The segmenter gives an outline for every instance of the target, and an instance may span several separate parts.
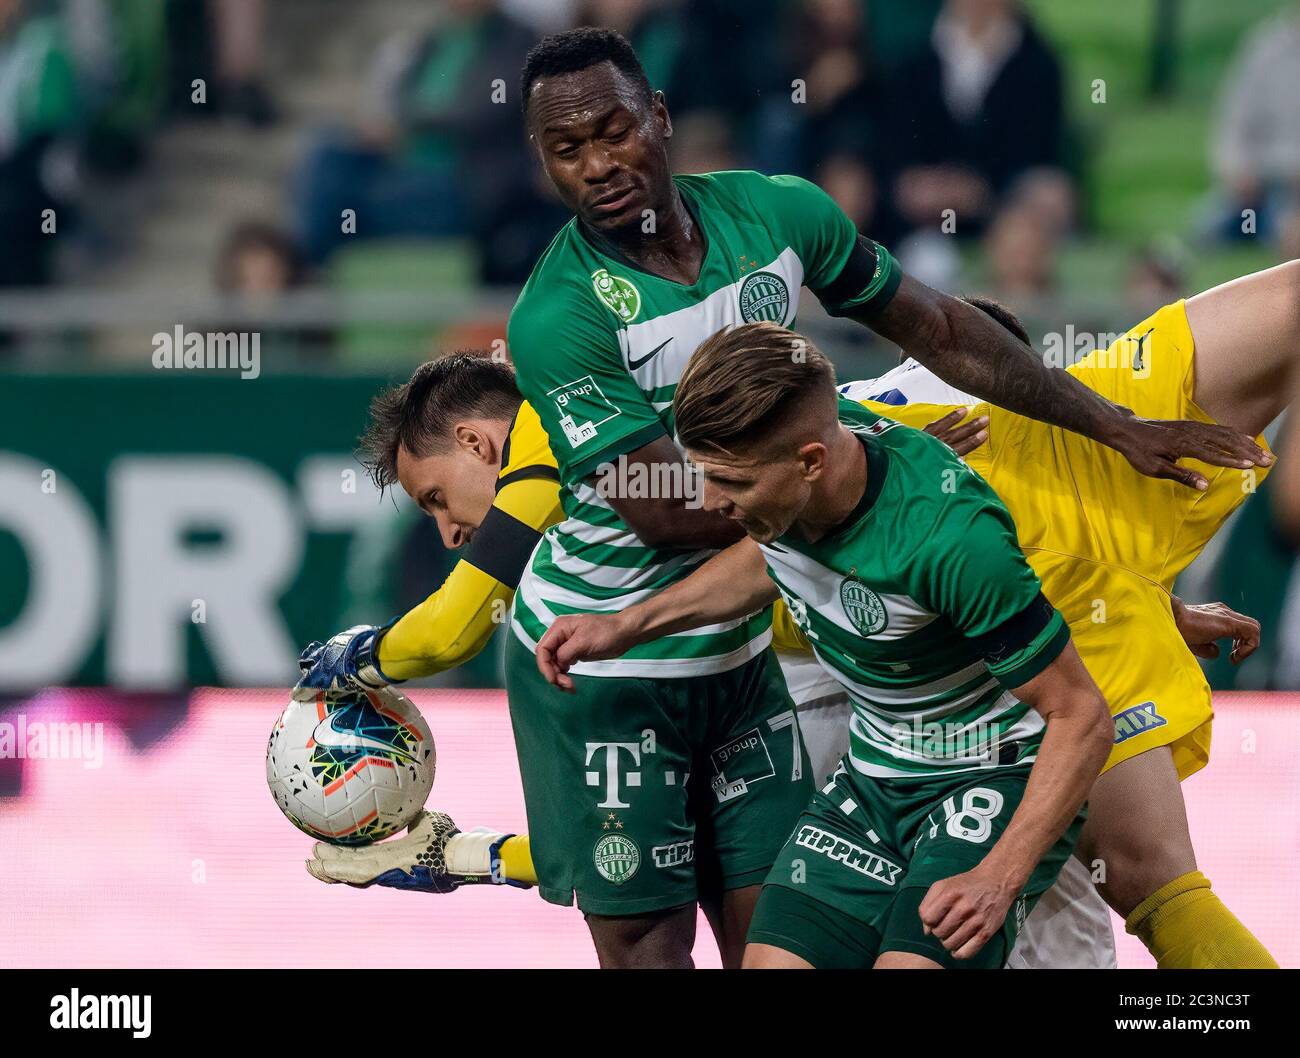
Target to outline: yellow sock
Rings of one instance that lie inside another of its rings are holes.
[[[1193,871],[1170,882],[1142,901],[1126,919],[1126,931],[1139,937],[1155,958],[1160,969],[1278,969],[1278,964],[1258,940],[1212,892],[1210,881],[1200,871]]]
[[[529,836],[525,834],[508,838],[501,846],[499,855],[502,871],[508,880],[525,885],[537,885],[538,881],[531,856]]]

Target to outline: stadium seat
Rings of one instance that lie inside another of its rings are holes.
[[[471,243],[462,240],[404,241],[361,242],[343,247],[330,259],[326,281],[342,295],[379,291],[418,294],[422,292],[473,291],[476,278],[477,263]],[[338,363],[345,367],[366,367],[387,363],[412,361],[429,349],[436,331],[427,326],[372,322],[347,325],[338,332]]]

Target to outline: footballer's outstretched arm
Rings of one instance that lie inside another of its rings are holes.
[[[518,478],[500,489],[483,522],[442,586],[399,620],[380,638],[378,654],[381,670],[393,680],[428,677],[460,665],[476,656],[503,622],[530,557],[545,530],[563,518],[558,483],[552,475]]]
[[[1213,465],[1244,468],[1272,461],[1249,436],[1230,428],[1202,422],[1146,420],[1096,394],[1064,370],[1047,367],[1033,350],[979,309],[904,275],[895,293],[883,307],[850,313],[852,317],[901,347],[945,381],[1004,408],[1076,432],[1116,449],[1141,473],[1158,478],[1168,478],[1199,489],[1208,487],[1203,474],[1177,463],[1182,458],[1197,458]]]
[[[1053,661],[1037,675],[1011,692],[1038,711],[1046,721],[1046,730],[1030,772],[1024,796],[1000,838],[976,868],[933,884],[918,909],[927,931],[934,933],[957,959],[974,955],[1002,927],[1009,907],[1024,888],[1036,866],[1063,833],[1083,805],[1112,748],[1113,726],[1104,698],[1069,641]]]
[[[691,505],[685,487],[679,495],[633,497],[624,495],[616,488],[603,490],[609,503],[644,543],[652,546],[697,549],[726,547],[744,534],[738,524],[715,512]],[[641,473],[647,481],[688,481],[694,470],[666,433],[654,440],[621,457],[629,475]],[[638,465],[644,468],[639,471],[632,469]]]
[[[568,670],[578,661],[617,658],[636,645],[687,630],[745,617],[776,601],[780,593],[766,571],[766,564],[758,546],[746,537],[709,559],[691,574],[643,602],[616,613],[559,616],[537,645],[538,668],[547,681],[564,691],[574,689]]]
[[[463,664],[477,655],[505,618],[531,553],[543,531],[563,518],[554,468],[542,466],[522,468],[522,476],[499,489],[483,523],[441,587],[387,629],[362,624],[333,636],[326,644],[312,643],[299,659],[302,676],[292,692],[296,699],[310,701],[316,693],[357,685],[373,688],[409,679],[427,677]]]

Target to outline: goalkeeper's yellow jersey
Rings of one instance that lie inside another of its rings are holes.
[[[467,662],[482,650],[497,627],[508,620],[512,600],[532,551],[547,528],[563,520],[558,469],[545,432],[535,411],[524,401],[512,423],[503,453],[493,506],[443,585],[381,634],[378,651],[379,668],[389,679],[406,680],[432,676]],[[779,649],[808,651],[808,645],[779,601],[774,610],[773,642]]]
[[[379,668],[389,679],[402,680],[431,676],[469,661],[482,650],[497,627],[508,620],[511,602],[532,551],[544,530],[563,519],[558,469],[540,420],[529,404],[522,403],[504,445],[494,500],[487,516],[442,586],[382,634],[378,651]]]

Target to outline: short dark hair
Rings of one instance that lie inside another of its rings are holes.
[[[1028,334],[1024,326],[1016,314],[1004,305],[992,298],[980,296],[965,296],[961,300],[985,313],[1027,345],[1032,345]]]
[[[610,62],[633,82],[647,103],[653,102],[654,92],[643,66],[629,41],[616,31],[597,27],[582,27],[545,37],[531,49],[526,58],[520,81],[522,110],[527,116],[530,91],[535,81],[542,77],[578,72],[606,61]]]
[[[513,418],[522,402],[511,367],[482,351],[460,351],[420,365],[407,382],[376,394],[371,403],[369,423],[359,443],[358,456],[372,481],[381,492],[397,482],[397,454],[401,447],[420,458],[446,449],[451,444],[450,429],[457,419],[472,416],[506,420]]]
[[[233,292],[236,285],[236,263],[241,256],[251,250],[265,250],[280,259],[286,272],[286,285],[291,288],[301,285],[307,277],[307,264],[301,248],[289,233],[271,222],[256,220],[247,220],[238,224],[227,234],[219,251],[214,269],[215,286],[222,292]]]

